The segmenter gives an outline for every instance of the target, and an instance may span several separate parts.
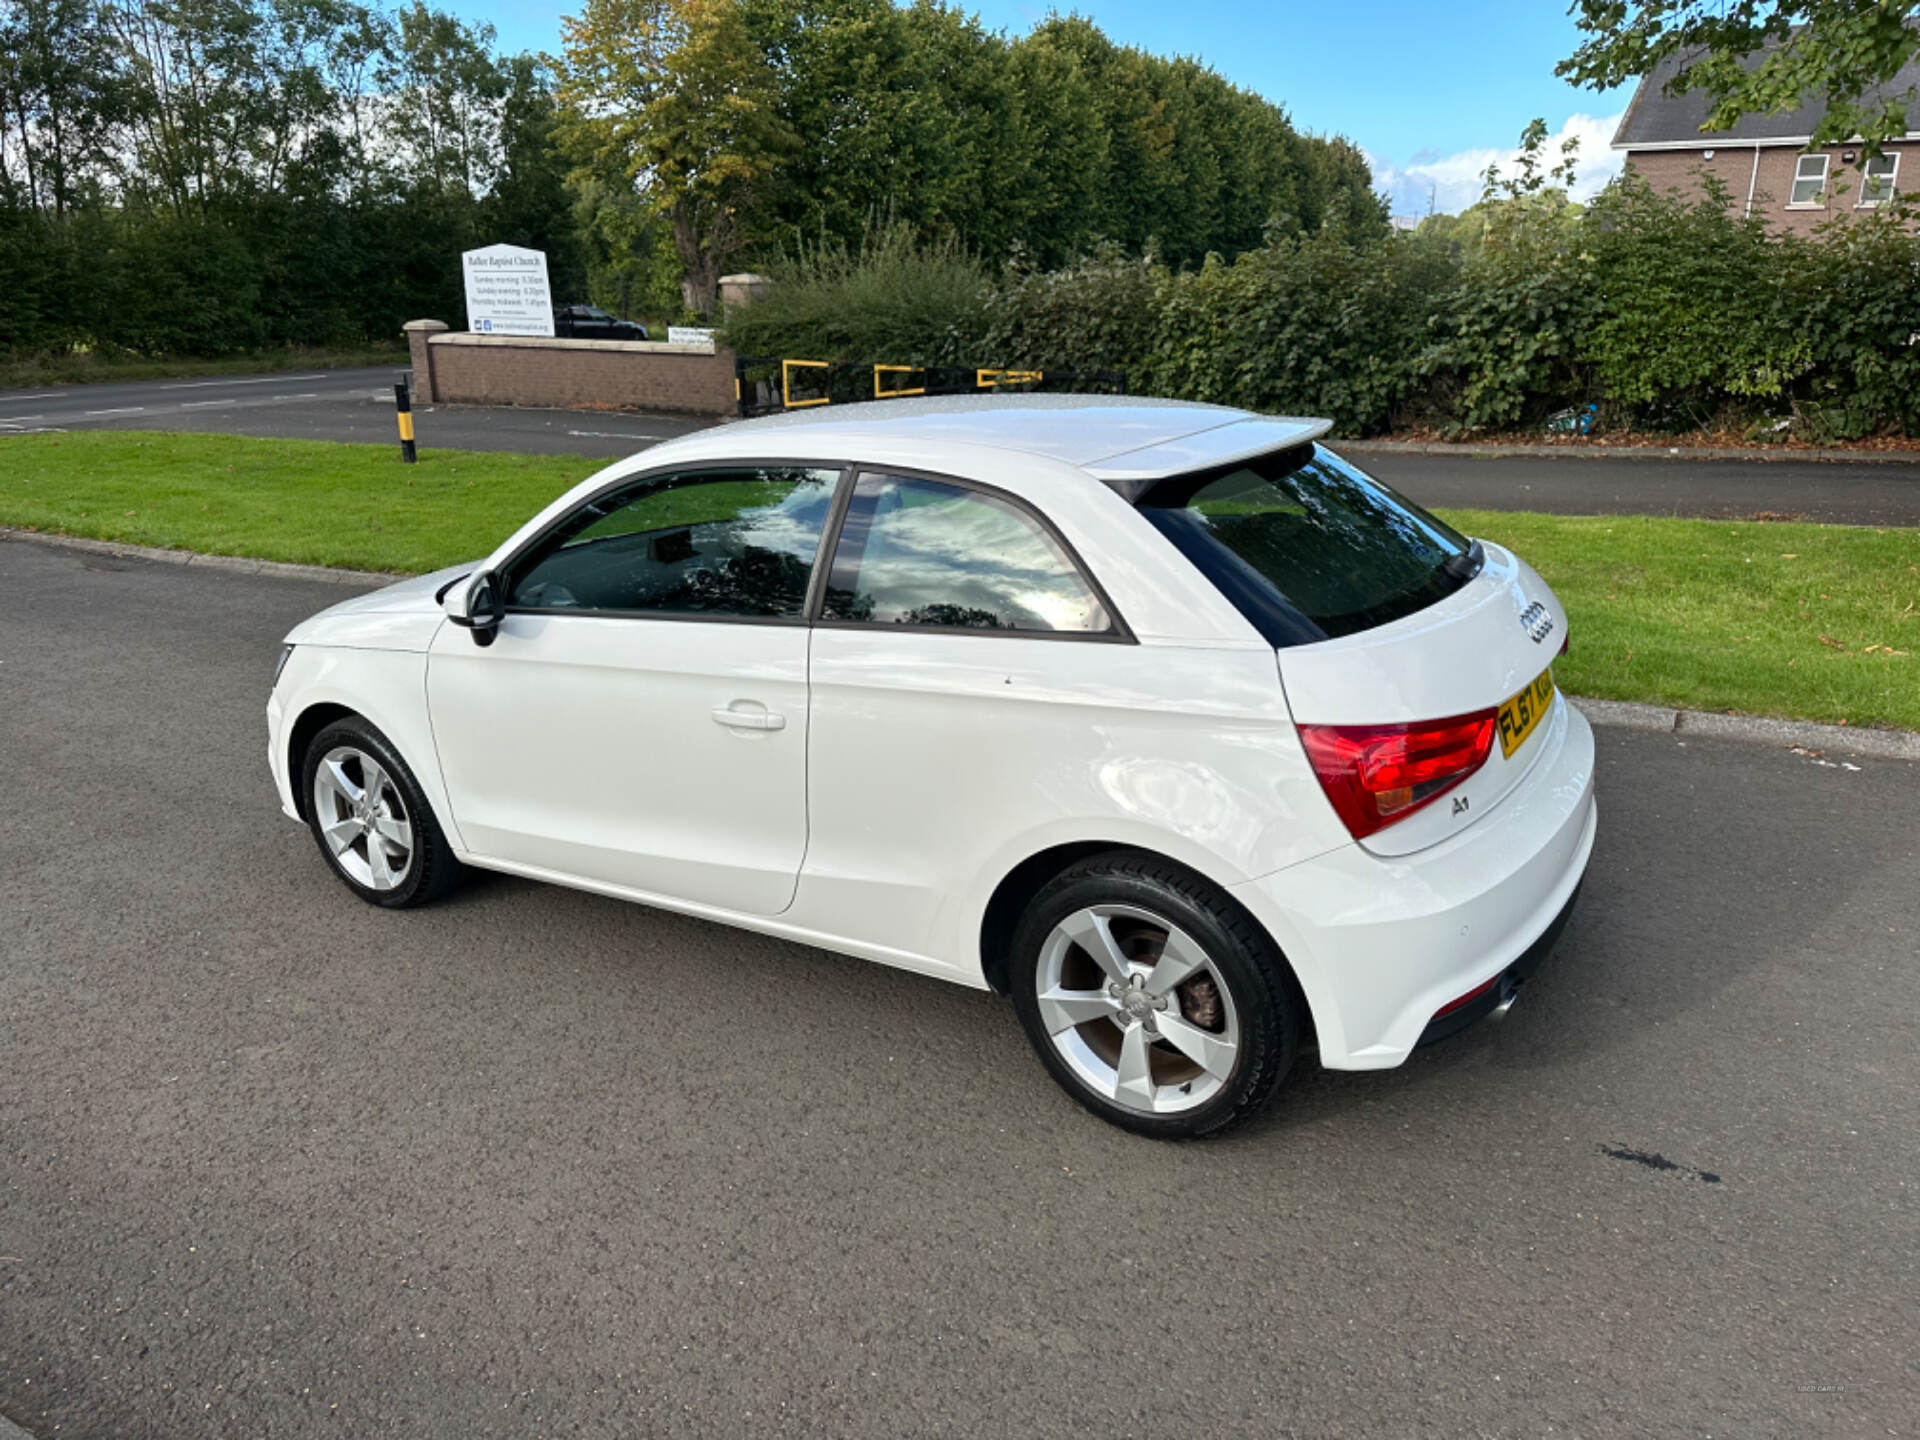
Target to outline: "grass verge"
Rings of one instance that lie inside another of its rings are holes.
[[[295,562],[388,571],[426,571],[485,554],[549,500],[605,463],[588,458],[426,450],[416,465],[402,465],[397,446],[122,431],[0,436],[0,523],[146,545]]]
[[[1564,601],[1570,616],[1572,651],[1555,665],[1562,688],[1577,694],[1690,708],[1920,730],[1920,529],[1457,511],[1446,514],[1450,524],[1515,550],[1533,564]]]
[[[0,390],[37,388],[47,385],[129,382],[156,379],[335,369],[389,365],[404,369],[410,362],[404,345],[312,349],[278,349],[210,359],[183,357],[106,357],[86,352],[56,356],[38,355],[0,358]]]
[[[1510,546],[1536,566],[1569,607],[1573,645],[1555,669],[1562,687],[1573,693],[1694,708],[1920,730],[1920,530],[1456,511],[1446,517],[1467,532]],[[402,466],[393,447],[142,432],[95,432],[0,438],[0,524],[205,552],[368,569],[423,571],[485,554],[542,505],[603,463],[585,458],[428,451],[416,467]]]

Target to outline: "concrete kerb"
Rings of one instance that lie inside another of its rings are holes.
[[[1627,702],[1571,697],[1593,724],[1809,750],[1875,758],[1920,761],[1920,733],[1898,730],[1882,730],[1677,709]]]
[[[1592,724],[1885,759],[1920,761],[1920,732],[1881,730],[1694,711],[1635,703],[1570,696]],[[59,535],[0,526],[0,541],[22,541],[142,561],[220,570],[273,578],[315,581],[362,587],[379,586],[410,577],[406,574],[360,571],[204,554]],[[1,1431],[0,1440],[14,1440]]]
[[[404,573],[372,572],[307,565],[144,546],[0,526],[0,541],[25,541],[114,557],[288,579],[361,586],[380,586],[410,577]]]
[[[0,1440],[34,1440],[29,1434],[0,1415]]]
[[[1714,447],[1710,446],[1672,447],[1649,445],[1623,446],[1523,443],[1427,442],[1329,439],[1326,443],[1339,450],[1359,454],[1407,454],[1479,459],[1518,457],[1566,459],[1620,459],[1653,462],[1720,460],[1779,462],[1807,461],[1904,465],[1920,469],[1920,451],[1872,451],[1837,448]]]

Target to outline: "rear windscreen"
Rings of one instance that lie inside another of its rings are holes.
[[[1431,605],[1460,588],[1479,569],[1479,551],[1450,527],[1347,462],[1319,446],[1301,446],[1204,472],[1159,481],[1137,501],[1142,513],[1197,565],[1274,645],[1286,646],[1346,635],[1391,622]]]

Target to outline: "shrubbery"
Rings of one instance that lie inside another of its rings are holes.
[[[1772,233],[1712,191],[1694,201],[1658,192],[1629,176],[1582,209],[1551,189],[1511,187],[1458,221],[1385,237],[1330,221],[1311,233],[1272,234],[1264,247],[1185,271],[1108,250],[1052,272],[1011,265],[996,277],[952,248],[918,249],[902,238],[787,266],[771,299],[729,317],[726,336],[742,352],[833,359],[1123,371],[1132,391],[1332,417],[1347,435],[1421,424],[1460,434],[1534,429],[1564,406],[1596,404],[1603,425],[1644,429],[1781,428],[1821,441],[1920,427],[1920,239],[1895,208],[1851,215],[1812,238]]]
[[[811,248],[771,268],[774,284],[767,296],[736,313],[728,329],[729,343],[742,355],[867,358],[918,364],[967,364],[984,352],[991,281],[987,268],[952,242],[919,245],[904,226],[884,226],[856,251],[833,243]]]

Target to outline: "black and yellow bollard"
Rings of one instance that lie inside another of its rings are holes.
[[[394,384],[399,434],[403,462],[411,464],[416,462],[416,449],[410,403],[409,388],[405,380]]]

